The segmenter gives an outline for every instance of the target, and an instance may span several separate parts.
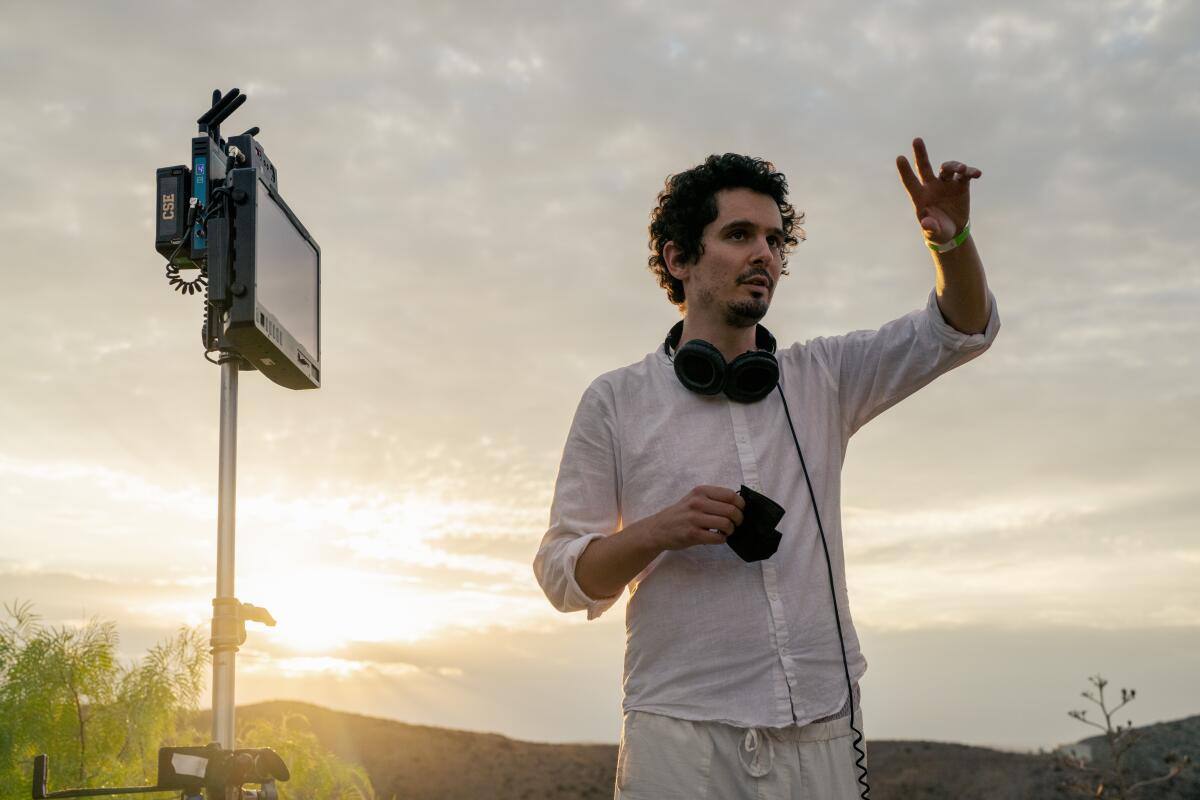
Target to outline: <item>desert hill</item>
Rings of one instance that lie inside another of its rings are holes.
[[[583,800],[612,797],[617,749],[616,744],[544,744],[514,740],[503,736],[416,725],[348,713],[297,702],[272,702],[238,708],[239,723],[299,714],[326,748],[365,767],[381,800]],[[874,740],[868,742],[873,800],[962,800],[966,798],[993,800],[1052,800],[1073,796],[1059,788],[1068,775],[1052,755],[1013,753],[950,743]],[[1167,750],[1200,756],[1200,715],[1146,727],[1139,767],[1158,770]],[[1141,797],[1150,800],[1197,800],[1200,796],[1200,780],[1195,769],[1166,786],[1150,787]],[[1098,759],[1102,757],[1103,740],[1088,739]]]
[[[497,735],[410,724],[336,711],[300,702],[270,702],[237,708],[238,725],[261,719],[277,720],[288,715],[302,715],[323,745],[340,757],[364,766],[381,800],[500,800],[504,799],[553,800],[611,798],[615,776],[616,745],[544,744],[520,741]],[[205,714],[198,723],[203,731],[210,724]]]
[[[1170,754],[1190,756],[1193,762],[1200,761],[1200,714],[1183,719],[1136,728],[1136,734],[1142,737],[1142,741],[1132,749],[1124,759],[1132,774],[1142,777],[1163,773],[1166,769],[1164,759]],[[1139,800],[1175,800],[1181,798],[1200,800],[1200,767],[1194,766],[1169,785],[1158,785],[1147,787],[1138,794]],[[1083,739],[1079,744],[1088,747],[1096,764],[1106,764],[1110,759],[1103,735]]]

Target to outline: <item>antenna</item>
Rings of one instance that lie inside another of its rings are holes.
[[[209,110],[196,120],[201,134],[209,134],[215,141],[220,141],[220,124],[247,100],[247,96],[240,93],[239,89],[235,87],[222,97],[219,90],[214,90],[213,97],[213,103]]]
[[[212,123],[214,118],[218,114],[225,110],[225,108],[241,95],[240,90],[235,87],[228,93],[223,96],[219,96],[219,90],[214,90],[213,95],[215,99],[210,107],[202,116],[197,119],[197,123],[202,126]]]

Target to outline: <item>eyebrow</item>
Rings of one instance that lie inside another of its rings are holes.
[[[754,228],[758,227],[754,222],[748,219],[734,219],[721,228],[721,232],[723,233],[738,227],[747,227]],[[781,240],[785,236],[784,231],[780,228],[776,227],[768,229],[768,233],[776,234]]]

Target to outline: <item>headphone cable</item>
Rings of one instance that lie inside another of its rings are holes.
[[[812,503],[826,560],[837,629],[848,692],[848,701],[850,709],[850,727],[854,734],[853,747],[858,754],[855,764],[860,772],[857,781],[861,787],[859,796],[864,800],[869,800],[870,787],[867,778],[867,769],[865,765],[866,753],[861,746],[864,738],[862,732],[855,727],[854,698],[853,687],[848,667],[848,662],[836,596],[836,591],[828,546],[816,501],[815,494],[782,387],[776,384],[784,406],[785,413],[799,457]]]

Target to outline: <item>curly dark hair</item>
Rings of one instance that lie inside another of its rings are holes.
[[[788,201],[786,179],[770,161],[732,153],[711,155],[703,163],[684,172],[669,176],[657,198],[658,204],[651,213],[649,229],[651,255],[648,260],[649,269],[657,276],[659,284],[666,290],[670,301],[682,310],[687,307],[683,283],[669,273],[663,253],[666,243],[673,241],[680,250],[684,261],[696,261],[704,251],[701,239],[704,228],[718,217],[716,194],[723,189],[746,188],[770,196],[779,207],[785,238],[781,253],[783,274],[787,274],[787,255],[805,236],[803,228],[804,213],[798,214]]]

